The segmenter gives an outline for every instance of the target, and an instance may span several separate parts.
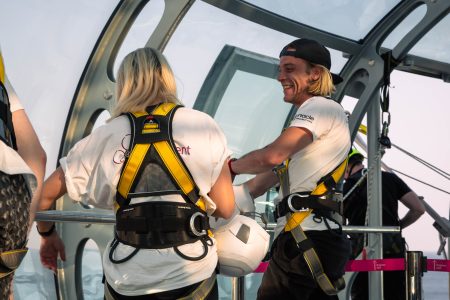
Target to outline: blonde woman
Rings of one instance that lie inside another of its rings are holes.
[[[230,154],[227,148],[225,136],[212,118],[201,112],[178,106],[174,76],[164,56],[157,50],[150,48],[141,48],[127,55],[118,70],[116,90],[117,104],[109,121],[76,144],[65,157],[60,160],[61,166],[45,181],[39,210],[48,210],[54,201],[66,193],[73,199],[102,208],[114,208],[116,215],[115,239],[111,242],[103,256],[103,266],[106,279],[105,288],[105,299],[176,299],[200,293],[208,299],[218,299],[218,290],[214,275],[218,260],[214,239],[208,235],[207,215],[229,218],[234,210],[234,198],[227,160]],[[41,260],[44,266],[55,271],[57,258],[65,259],[64,245],[50,222],[38,222],[38,230],[42,235],[41,250]],[[135,161],[139,161],[140,167],[134,169]]]

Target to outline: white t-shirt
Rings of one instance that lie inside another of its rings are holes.
[[[123,155],[129,146],[130,126],[127,116],[119,116],[108,123],[98,128],[85,138],[80,141],[71,149],[66,158],[60,160],[65,176],[68,194],[73,200],[82,202],[101,208],[112,208],[123,162]],[[173,248],[161,249],[141,249],[132,259],[120,264],[114,264],[109,259],[109,246],[103,257],[103,267],[107,281],[118,293],[129,296],[142,295],[170,290],[190,285],[210,277],[216,268],[217,261],[216,244],[208,248],[208,255],[200,261],[190,261],[182,258],[175,253]],[[220,174],[224,162],[231,153],[228,150],[225,136],[214,120],[206,114],[189,108],[181,108],[176,111],[173,122],[173,137],[178,150],[205,200],[208,214],[212,214],[216,208],[215,203],[209,198],[208,193]],[[199,241],[192,244],[187,244],[177,248],[186,256],[199,257],[204,251],[203,244]],[[185,202],[180,195],[167,195],[165,196],[141,198],[133,203],[144,201],[170,201]],[[120,259],[128,255],[135,248],[120,243],[114,253],[114,259]]]
[[[319,180],[333,170],[341,163],[345,160],[350,149],[350,134],[348,124],[348,119],[341,105],[333,100],[318,96],[316,96],[307,100],[300,106],[289,127],[299,127],[307,129],[312,133],[313,139],[312,143],[292,156],[289,165],[290,193],[299,192],[312,191],[316,186]],[[303,230],[326,230],[327,228],[323,222],[319,223],[313,220],[313,215],[309,215],[301,224]],[[286,222],[285,217],[278,219],[277,230],[283,228]],[[338,227],[332,222],[328,222],[332,228]]]
[[[12,175],[19,174],[23,174],[26,181],[29,187],[31,192],[33,192],[36,186],[36,179],[32,171],[16,151],[12,148],[7,145],[0,139],[0,171]],[[9,81],[5,75],[5,80],[4,85],[7,91],[10,104],[10,109],[11,113],[24,108],[21,104],[17,95]],[[0,50],[0,60],[1,58],[1,48]]]

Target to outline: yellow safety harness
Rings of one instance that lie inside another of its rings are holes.
[[[211,243],[209,221],[206,211],[204,199],[199,195],[199,190],[176,148],[172,135],[172,121],[176,110],[181,106],[170,103],[165,103],[150,107],[145,112],[131,113],[127,114],[131,124],[130,150],[127,154],[118,184],[115,202],[116,221],[115,238],[111,246],[110,257],[111,261],[118,263],[126,260],[114,260],[113,253],[119,242],[135,247],[137,252],[140,248],[155,249],[174,247],[175,251],[183,258],[191,260],[198,260],[206,256],[208,247]],[[178,250],[178,246],[201,240],[206,250],[200,257],[187,257]],[[133,198],[167,195],[177,194],[182,196],[187,203],[164,201],[151,201],[135,204],[129,204]]]
[[[288,162],[275,169],[280,181],[280,190],[284,199],[276,206],[275,218],[286,216],[287,221],[283,231],[290,231],[297,244],[298,248],[303,252],[303,256],[314,278],[323,291],[329,295],[335,295],[345,287],[345,282],[342,277],[332,283],[324,271],[323,267],[311,241],[306,236],[301,226],[302,221],[312,213],[316,213],[324,218],[339,222],[338,217],[342,216],[342,194],[336,189],[342,179],[347,165],[347,159],[331,172],[322,178],[312,192],[304,193],[297,193],[289,194]]]

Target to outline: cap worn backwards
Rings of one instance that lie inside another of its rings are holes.
[[[285,46],[280,53],[279,57],[286,56],[292,56],[298,58],[303,59],[313,64],[321,65],[330,70],[331,66],[331,62],[330,53],[327,48],[322,45],[316,41],[304,38],[293,41]],[[338,75],[332,73],[333,83],[338,84],[344,80]]]

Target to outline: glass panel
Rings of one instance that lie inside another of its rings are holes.
[[[28,246],[35,244],[35,248],[29,248],[28,252],[14,274],[13,287],[14,299],[19,300],[24,300],[29,299],[34,300],[49,299],[57,299],[53,273],[49,270],[43,267],[40,260],[39,247],[40,238],[35,231],[35,228],[32,229],[33,236],[31,236]]]
[[[114,63],[113,71],[115,76],[120,64],[125,56],[132,51],[139,48],[144,47],[153,32],[161,19],[163,14],[165,5],[163,0],[151,0],[146,5],[135,20],[129,31],[126,36],[119,50]]]
[[[434,60],[443,62],[450,63],[450,37],[449,33],[450,23],[450,16],[448,15],[442,20],[433,28],[413,47],[409,53],[410,54]]]
[[[393,30],[383,42],[382,47],[390,49],[393,49],[408,32],[410,32],[413,27],[424,17],[427,10],[425,5],[421,5],[413,11]]]
[[[225,45],[230,45],[277,59],[281,49],[288,43],[297,38],[251,22],[219,9],[201,1],[196,1],[177,28],[165,49],[164,53],[173,69],[177,79],[180,98],[186,106],[191,106],[197,97],[199,91],[208,73],[220,52]],[[332,71],[338,74],[347,61],[343,56],[341,52],[330,49],[333,64]]]
[[[391,10],[401,1],[399,0],[364,0],[340,1],[318,0],[314,1],[308,0],[274,0],[270,1],[264,0],[246,0],[250,3],[272,12],[300,23],[351,39],[356,40],[363,39],[374,26]]]
[[[102,265],[102,260],[100,252],[96,243],[90,238],[86,243],[83,250],[82,255],[81,273],[82,277],[82,286],[83,296],[85,300],[103,299],[104,293],[104,286],[102,283],[103,272]]]
[[[261,76],[238,70],[231,80],[214,117],[226,134],[229,147],[233,152],[235,157],[239,157],[255,149],[262,148],[272,141],[280,134],[286,118],[292,106],[287,104],[284,104],[282,90],[279,83],[274,79]]]

